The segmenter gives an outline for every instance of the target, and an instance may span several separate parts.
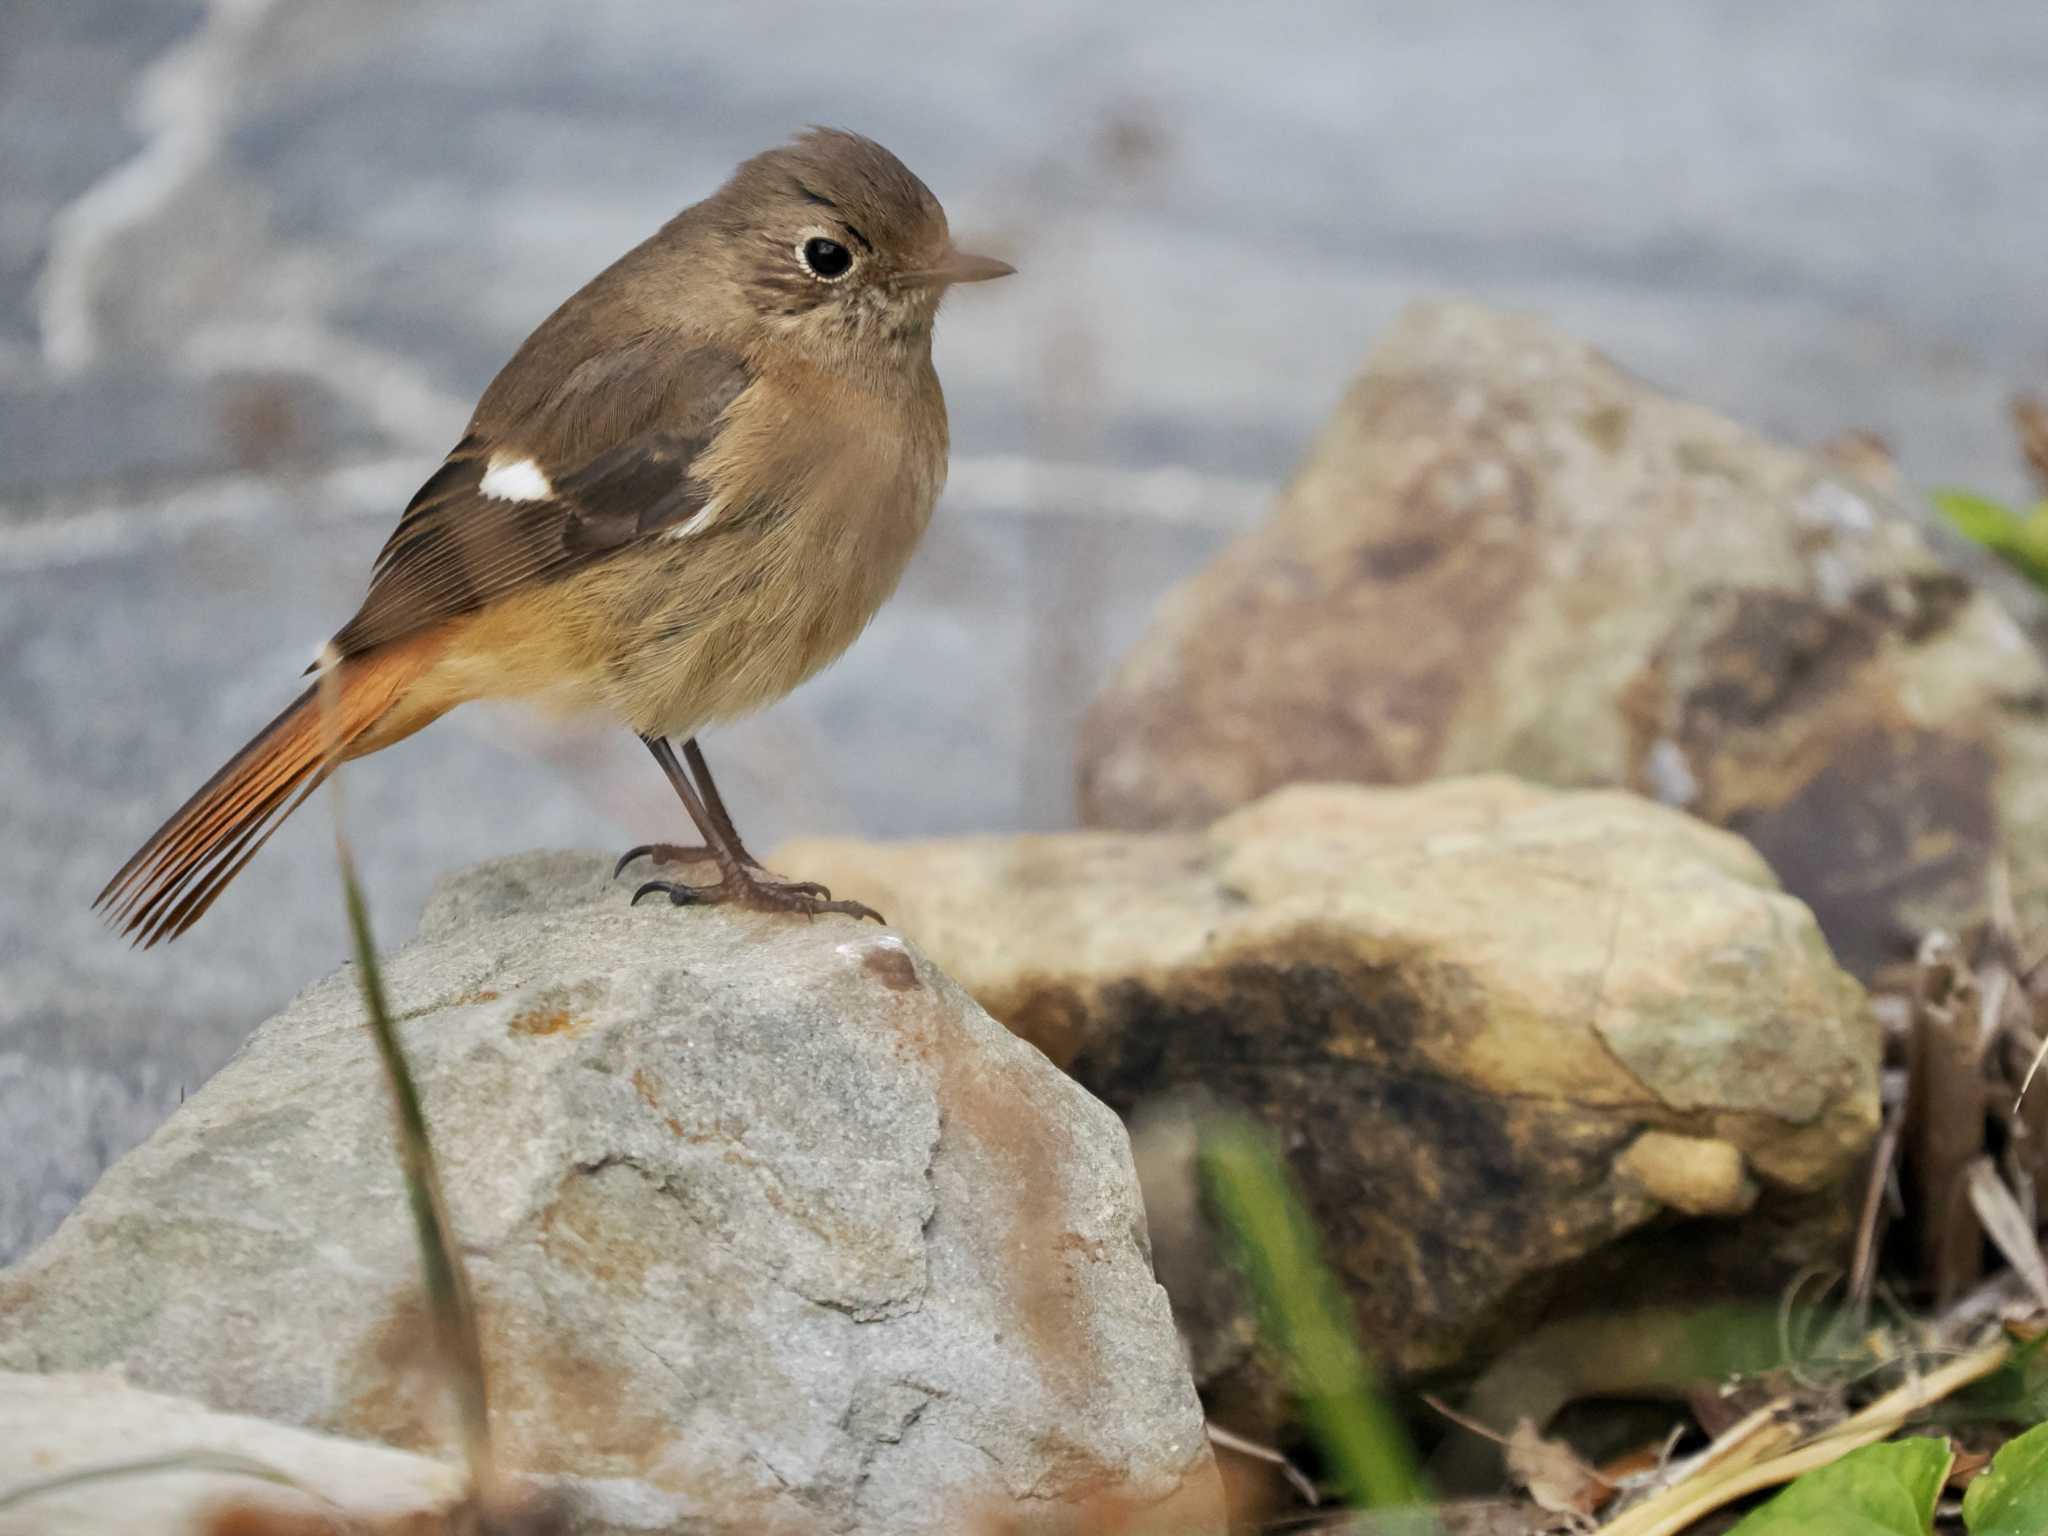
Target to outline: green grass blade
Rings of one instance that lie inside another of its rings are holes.
[[[337,853],[358,973],[369,1025],[391,1090],[399,1132],[398,1149],[416,1230],[423,1280],[440,1355],[451,1375],[472,1482],[479,1498],[491,1499],[497,1487],[495,1460],[489,1429],[486,1377],[473,1299],[456,1245],[419,1095],[393,1023],[366,906],[346,842],[337,836]]]
[[[451,1380],[474,1498],[489,1507],[501,1494],[489,1424],[487,1383],[473,1298],[456,1244],[417,1086],[402,1049],[389,1005],[370,921],[346,833],[340,769],[342,743],[337,732],[340,658],[330,643],[320,657],[320,694],[333,812],[337,862],[367,1021],[390,1087],[398,1131],[398,1153],[414,1220],[423,1279],[438,1355]]]
[[[1405,1432],[1379,1388],[1376,1375],[1355,1334],[1348,1305],[1322,1259],[1311,1222],[1264,1134],[1244,1119],[1218,1119],[1203,1129],[1200,1160],[1209,1197],[1232,1240],[1238,1263],[1256,1300],[1265,1341],[1286,1373],[1347,1501],[1359,1508],[1426,1505],[1430,1499]],[[1434,1521],[1425,1519],[1417,1528],[1434,1529]]]

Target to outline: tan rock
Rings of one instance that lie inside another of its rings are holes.
[[[1757,1188],[1748,1177],[1742,1150],[1720,1139],[1683,1136],[1661,1131],[1646,1131],[1617,1159],[1616,1173],[1639,1184],[1650,1197],[1682,1214],[1728,1216],[1743,1214],[1756,1202]]]
[[[1067,834],[888,845],[812,841],[781,850],[774,862],[878,905],[999,1018],[1127,1115],[1155,1096],[1191,1092],[1252,1107],[1281,1135],[1375,1342],[1403,1370],[1448,1366],[1486,1339],[1527,1323],[1594,1269],[1610,1277],[1601,1305],[1643,1301],[1713,1280],[1772,1285],[1790,1265],[1831,1251],[1843,1203],[1827,1194],[1856,1164],[1876,1129],[1879,1038],[1855,983],[1835,965],[1812,917],[1741,840],[1623,792],[1560,793],[1490,776],[1400,790],[1313,784],[1286,789],[1196,832]],[[1154,1182],[1147,1186],[1161,1271],[1191,1338],[1198,1378],[1214,1383],[1242,1365],[1247,1331],[1199,1275],[1178,1275]],[[1758,1185],[1755,1220],[1720,1224],[1689,1240],[1686,1265],[1622,1262],[1659,1214],[1739,1209],[1727,1170]],[[1186,1166],[1189,1146],[1140,1136],[1140,1166]]]
[[[1381,342],[1267,521],[1173,595],[1092,709],[1083,730],[1080,779],[1084,821],[1119,829],[1196,825],[1294,780],[1406,781],[1496,769],[1548,784],[1628,786],[1744,834],[1816,913],[1842,961],[1865,976],[1931,925],[1954,925],[1982,907],[1992,850],[2005,851],[2028,919],[2048,922],[2048,672],[2004,608],[1940,557],[1896,506],[1818,459],[1784,449],[1701,407],[1667,397],[1543,323],[1458,303],[1413,307]]]

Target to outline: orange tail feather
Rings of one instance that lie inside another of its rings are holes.
[[[385,718],[441,652],[438,644],[397,645],[340,663],[336,704],[328,718],[320,683],[309,689],[251,741],[154,833],[109,882],[93,904],[144,948],[179,936],[196,922],[288,816],[332,772],[333,753],[345,759],[397,739],[394,735],[369,743],[359,741]]]

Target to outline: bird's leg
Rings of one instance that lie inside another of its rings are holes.
[[[712,777],[705,758],[694,736],[685,741],[682,748],[683,757],[701,792],[706,808],[715,824],[742,864],[757,870],[763,867],[745,848]]]
[[[744,846],[711,776],[707,762],[694,736],[683,743],[682,753],[709,814],[743,864],[756,871],[765,868]],[[614,870],[614,879],[630,864],[643,857],[649,857],[657,865],[708,861],[714,858],[713,850],[706,844],[687,846],[666,843],[652,843],[635,846],[619,858]]]
[[[695,886],[660,880],[646,882],[635,891],[633,903],[656,891],[666,895],[674,905],[732,904],[755,910],[800,912],[809,916],[831,912],[883,921],[879,913],[859,902],[832,899],[828,888],[814,882],[789,882],[769,877],[749,860],[731,828],[729,817],[715,816],[665,737],[642,738],[670,781],[703,838],[710,857],[719,867],[721,878],[715,885]]]

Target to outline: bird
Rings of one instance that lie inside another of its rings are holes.
[[[94,905],[143,947],[183,935],[336,765],[395,745],[463,703],[491,698],[610,717],[637,733],[669,780],[703,845],[643,844],[618,861],[714,862],[717,882],[647,881],[632,899],[881,919],[815,883],[772,876],[744,846],[712,778],[697,733],[769,705],[840,656],[891,594],[929,523],[947,471],[949,424],[930,349],[940,300],[951,287],[1010,275],[1010,264],[956,247],[939,200],[893,153],[858,133],[815,127],[741,163],[728,180],[592,279],[539,324],[484,391],[459,441],[411,499],[376,559],[362,605],[322,649],[316,681],[196,792],[112,877]]]

